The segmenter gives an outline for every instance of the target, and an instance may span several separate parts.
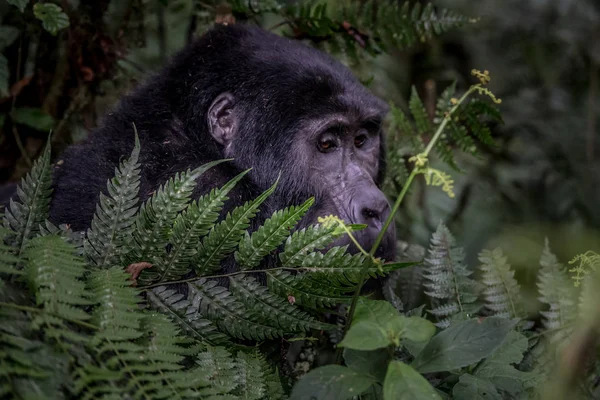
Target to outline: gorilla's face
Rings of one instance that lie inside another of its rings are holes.
[[[367,229],[354,233],[363,248],[369,251],[390,213],[390,205],[378,186],[378,178],[381,170],[380,161],[382,155],[381,124],[382,114],[374,112],[359,118],[355,115],[342,114],[329,116],[322,125],[306,131],[294,149],[298,159],[305,159],[301,168],[306,168],[315,189],[315,193],[320,193],[318,205],[312,217],[313,221],[317,216],[328,215],[337,215],[348,223],[367,224]],[[393,249],[396,236],[392,226],[382,243],[378,254],[389,260],[393,258]],[[347,237],[335,244],[351,244]]]
[[[372,94],[358,82],[348,69],[320,52],[297,43],[269,36],[263,40],[271,45],[263,53],[260,46],[243,64],[249,71],[260,71],[246,79],[241,88],[236,87],[215,97],[208,111],[208,126],[213,138],[223,147],[223,157],[232,157],[240,168],[253,168],[249,176],[262,191],[268,188],[282,172],[277,190],[270,200],[273,207],[280,208],[299,203],[314,195],[317,201],[302,222],[303,226],[317,222],[318,217],[334,214],[349,223],[366,224],[367,228],[355,234],[360,244],[369,251],[390,212],[389,202],[379,188],[383,173],[384,151],[381,123],[388,110],[387,104]],[[392,223],[376,254],[389,261],[394,258],[395,232]],[[343,238],[335,245],[352,244],[348,238]]]
[[[381,125],[388,106],[362,88],[350,95],[344,91],[344,100],[329,101],[328,106],[315,107],[322,112],[307,113],[286,124],[279,117],[278,125],[282,131],[263,135],[256,134],[264,117],[236,107],[236,96],[229,93],[222,94],[214,101],[209,114],[211,130],[217,141],[224,146],[224,156],[234,158],[241,168],[253,168],[251,175],[254,181],[263,189],[272,184],[280,170],[282,174],[278,190],[274,195],[277,209],[300,202],[313,195],[316,199],[315,205],[302,222],[302,227],[316,222],[319,216],[336,215],[348,223],[364,224],[368,227],[354,234],[360,245],[369,252],[390,213],[390,205],[379,187],[383,166],[383,136]],[[391,224],[376,254],[388,260],[393,260],[395,244],[395,230]],[[333,245],[350,245],[351,251],[358,251],[348,237],[343,237]],[[262,141],[249,139],[262,137]]]

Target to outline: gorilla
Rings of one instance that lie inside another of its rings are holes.
[[[132,93],[124,97],[114,111],[106,116],[101,127],[92,132],[85,142],[68,147],[55,167],[54,192],[49,219],[56,224],[68,223],[74,231],[89,228],[101,190],[106,192],[106,181],[112,177],[119,162],[131,152],[134,142],[132,123],[136,126],[141,144],[142,179],[140,185],[141,200],[145,200],[174,173],[225,158],[234,159],[214,167],[199,178],[195,198],[225,183],[243,170],[253,168],[230,194],[224,213],[254,198],[273,184],[281,173],[277,189],[262,207],[254,228],[277,209],[303,202],[311,196],[315,196],[315,204],[299,225],[306,226],[316,222],[319,216],[334,214],[348,222],[365,224],[369,227],[356,233],[357,239],[366,250],[372,245],[390,211],[389,203],[379,188],[384,172],[384,144],[381,124],[388,110],[386,103],[372,94],[341,64],[326,54],[294,40],[286,39],[253,26],[236,24],[228,26],[218,25],[179,53],[165,68]],[[389,260],[394,258],[395,232],[390,227],[376,255]],[[335,245],[350,244],[348,238],[342,238]]]

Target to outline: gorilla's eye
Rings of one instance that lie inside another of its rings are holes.
[[[366,135],[360,135],[354,138],[354,145],[358,148],[362,147],[364,144],[367,138]]]
[[[336,142],[332,139],[328,138],[322,138],[318,140],[318,148],[321,152],[326,153],[332,151],[337,146]]]

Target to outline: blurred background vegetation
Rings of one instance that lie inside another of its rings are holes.
[[[418,185],[398,217],[399,238],[424,246],[440,220],[445,221],[466,250],[468,262],[475,266],[480,249],[501,246],[524,280],[533,283],[545,236],[563,262],[587,250],[600,251],[600,146],[598,117],[600,66],[600,1],[594,0],[434,0],[433,4],[478,20],[402,51],[396,50],[372,56],[357,57],[338,48],[328,49],[348,65],[374,92],[404,109],[413,84],[427,104],[434,106],[439,93],[454,80],[463,91],[472,81],[471,68],[488,69],[492,77],[491,88],[503,101],[500,107],[505,121],[492,130],[499,144],[496,148],[484,148],[481,157],[462,156],[458,161],[463,173],[451,172],[456,182],[456,197],[450,199],[440,189]],[[276,1],[236,0],[66,0],[51,2],[20,0],[0,0],[0,121],[0,183],[20,179],[40,153],[49,129],[53,130],[54,155],[69,144],[83,140],[120,97],[163,66],[172,55],[215,23],[238,23],[246,20],[282,33],[282,16],[275,13]],[[44,10],[37,4],[57,4],[60,9]],[[338,1],[330,0],[330,10]]]

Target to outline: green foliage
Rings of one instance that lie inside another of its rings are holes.
[[[464,319],[476,311],[478,307],[475,302],[477,298],[475,281],[469,277],[473,274],[464,263],[464,256],[463,249],[457,246],[454,238],[448,229],[441,222],[436,231],[432,236],[427,258],[425,260],[423,276],[425,280],[424,286],[426,290],[425,292],[432,300],[434,307],[428,311],[439,319],[438,326],[443,328],[448,327],[453,318]]]
[[[467,102],[461,103],[448,121],[444,132],[435,143],[434,151],[439,158],[454,169],[460,171],[455,159],[454,148],[472,155],[479,156],[478,144],[490,147],[496,146],[488,123],[502,122],[502,118],[496,106],[490,102],[483,101],[479,99],[472,99]],[[430,119],[415,87],[412,88],[409,105],[410,116],[392,104],[391,111],[391,117],[390,134],[399,141],[392,150],[397,153],[398,160],[394,164],[406,159],[407,151],[419,154],[424,150],[426,145],[450,111],[457,103],[456,94],[456,84],[452,84],[445,89],[438,99],[433,120]]]
[[[11,229],[13,233],[11,240],[18,254],[22,252],[28,241],[32,239],[39,230],[39,226],[44,222],[48,215],[50,200],[52,178],[50,160],[50,143],[48,142],[42,156],[36,160],[31,171],[22,179],[17,192],[19,202],[15,201],[11,199],[9,207],[6,210],[3,220],[4,226]]]
[[[306,400],[310,399],[319,400],[345,400],[366,390],[376,381],[373,378],[344,366],[334,365],[328,365],[310,371],[294,388],[289,400]]]
[[[501,249],[494,249],[493,251],[485,250],[479,254],[479,259],[482,264],[479,269],[482,271],[481,281],[485,287],[481,294],[485,302],[486,307],[492,314],[508,318],[519,318],[523,316],[522,303],[519,285],[514,277],[514,273],[503,254]]]
[[[402,340],[408,340],[416,342],[428,341],[435,333],[435,326],[425,319],[417,317],[406,317],[402,315],[390,304],[384,301],[369,301],[365,299],[360,299],[350,328],[343,340],[338,346],[358,350],[374,350],[392,346],[399,347]]]
[[[516,323],[512,321],[498,317],[489,317],[481,321],[474,319],[470,319],[456,323],[434,336],[418,355],[412,366],[422,373],[453,370],[473,364],[488,356],[501,345],[507,335]]]
[[[332,3],[319,0],[312,0],[290,5],[281,11],[296,36],[307,36],[333,54],[342,53],[353,59],[358,59],[360,49],[371,55],[389,51],[393,48],[406,48],[425,41],[446,31],[463,25],[468,22],[467,18],[447,9],[435,9],[431,3],[423,6],[419,3],[404,2],[403,4],[391,1],[374,1],[356,2],[348,0],[337,0]]]
[[[573,285],[569,283],[569,279],[563,265],[559,263],[557,258],[551,251],[548,240],[546,239],[545,246],[540,259],[540,267],[537,284],[541,302],[548,305],[548,310],[539,312],[543,318],[543,324],[546,330],[557,330],[557,337],[564,337],[564,332],[560,328],[565,328],[573,322],[577,315],[577,295]]]
[[[52,3],[36,3],[33,7],[33,11],[36,18],[40,20],[44,29],[51,33],[52,35],[56,35],[58,31],[68,27],[69,25],[69,19],[60,6]]]
[[[291,229],[295,226],[314,203],[314,198],[310,198],[300,206],[291,207],[275,212],[271,218],[267,219],[263,225],[256,230],[252,235],[246,234],[245,238],[239,243],[239,249],[235,254],[236,261],[245,269],[255,268],[265,256],[278,247],[287,237]]]
[[[129,159],[122,161],[119,167],[115,172],[115,177],[107,182],[107,190],[109,197],[100,192],[100,199],[84,244],[85,253],[92,263],[101,268],[107,268],[118,263],[122,255],[121,252],[130,239],[134,229],[135,219],[134,217],[138,209],[137,205],[139,201],[140,169],[139,157],[140,149],[139,139],[136,132],[134,148]]]
[[[239,207],[237,207],[219,224],[214,226],[206,237],[202,241],[196,260],[196,272],[200,275],[217,271],[220,267],[220,263],[226,256],[234,251],[238,243],[244,236],[252,218],[256,216],[260,206],[276,188],[277,182],[275,182],[273,186],[264,192],[253,201],[250,201]],[[286,221],[279,221],[285,224]]]
[[[400,400],[419,399],[441,400],[441,397],[426,379],[410,366],[398,361],[394,361],[389,364],[383,387],[383,396],[384,400],[388,400],[396,399]]]

